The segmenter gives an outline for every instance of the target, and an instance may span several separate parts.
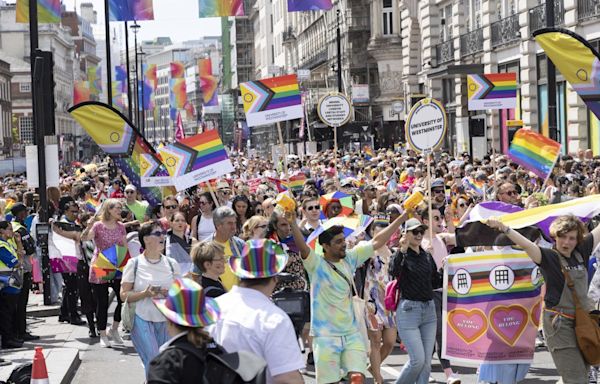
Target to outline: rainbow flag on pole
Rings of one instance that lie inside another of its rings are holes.
[[[217,130],[211,130],[206,132],[190,137],[169,145],[159,148],[162,160],[173,179],[173,183],[178,191],[180,191],[208,180],[217,178],[233,171],[234,167],[229,159],[223,144],[218,134]]]
[[[549,176],[560,153],[561,144],[540,134],[527,129],[519,129],[515,134],[508,153],[509,157],[516,163],[528,169],[533,172],[539,177],[545,179]]]
[[[214,17],[241,16],[245,16],[243,2],[242,0],[198,0],[199,4],[199,18]]]
[[[294,176],[293,176],[289,178],[289,182],[282,181],[282,185],[286,188],[295,191],[301,191],[303,188],[304,184],[306,181],[306,175],[302,174]]]
[[[97,200],[92,198],[90,198],[86,200],[86,202],[85,206],[87,210],[93,213],[96,213],[99,208],[101,204],[100,201]]]
[[[61,0],[37,0],[38,16],[38,24],[59,24],[61,21]],[[16,7],[16,23],[29,23],[29,0],[17,0]]]

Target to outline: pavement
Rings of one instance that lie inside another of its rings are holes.
[[[21,364],[32,361],[34,353],[34,347],[38,345],[43,347],[49,375],[50,384],[83,383],[88,384],[103,384],[117,381],[121,384],[135,383],[140,384],[144,382],[145,375],[141,362],[130,341],[125,341],[125,345],[120,348],[107,349],[99,347],[99,338],[89,339],[87,326],[73,326],[69,324],[58,323],[56,306],[50,307],[43,306],[42,295],[31,294],[28,310],[28,322],[31,333],[41,336],[41,339],[34,343],[25,343],[23,348],[12,350],[0,350],[0,357],[13,362],[12,366],[0,367],[0,380],[6,380],[14,368]],[[535,354],[533,363],[526,378],[522,383],[531,384],[556,383],[559,379],[550,355],[545,349],[538,349]],[[403,365],[407,362],[408,356],[397,347],[382,366],[382,373],[386,383],[393,383],[399,375]],[[463,365],[453,365],[454,369],[459,375],[463,384],[477,384],[476,368]],[[445,383],[444,374],[435,356],[432,362],[432,377],[439,383]],[[307,384],[316,383],[313,366],[308,366],[304,378]],[[114,310],[115,302],[112,303],[109,314]],[[367,383],[373,383],[372,379],[368,378]],[[109,324],[112,320],[112,315],[109,315]]]

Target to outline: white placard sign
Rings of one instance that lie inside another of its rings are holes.
[[[339,127],[345,124],[350,120],[351,112],[351,103],[345,95],[338,93],[334,93],[323,97],[319,102],[317,112],[322,122],[331,127]]]
[[[411,109],[407,119],[406,130],[406,139],[410,146],[417,152],[429,152],[435,150],[442,144],[447,128],[447,118],[445,109],[439,101],[429,98],[425,98],[416,103]]]
[[[59,173],[58,144],[49,144],[45,146],[45,157],[46,179],[46,183],[47,187],[59,187],[60,184],[59,179]],[[37,145],[31,145],[26,147],[26,163],[27,183],[29,188],[39,188],[38,162]]]

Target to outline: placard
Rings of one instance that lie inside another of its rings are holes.
[[[435,150],[442,144],[447,128],[447,118],[445,109],[439,101],[430,98],[426,98],[417,102],[412,108],[407,119],[406,128],[406,140],[413,149],[418,152],[429,152]]]
[[[496,73],[492,74],[467,75],[468,96],[468,110],[475,110],[512,109],[516,107],[517,88],[516,73]]]
[[[59,172],[58,144],[49,144],[45,146],[45,158],[46,180],[46,187],[59,187],[60,183]],[[39,188],[39,174],[37,146],[35,145],[26,146],[26,165],[27,183],[29,188]]]
[[[345,95],[338,93],[333,93],[322,97],[318,104],[317,111],[322,122],[331,127],[339,127],[345,124],[350,120],[351,112],[351,107],[350,102]]]

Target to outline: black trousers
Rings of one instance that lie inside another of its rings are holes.
[[[81,311],[85,316],[93,315],[96,309],[96,301],[92,292],[92,288],[89,282],[89,266],[87,262],[81,259],[78,264],[77,271],[77,283],[79,295],[81,302]]]
[[[19,294],[9,294],[0,292],[0,334],[3,343],[15,338],[17,336],[14,332],[14,328],[13,326],[16,315],[16,311],[18,298]]]
[[[63,283],[63,289],[62,302],[60,310],[60,315],[62,318],[69,319],[77,318],[79,315],[77,311],[78,294],[77,273],[62,273]]]
[[[113,318],[115,322],[121,322],[121,311],[122,303],[120,297],[120,291],[121,279],[111,281],[105,284],[92,284],[92,290],[96,303],[96,313],[97,329],[100,331],[104,331],[107,325],[108,309],[110,304],[108,300],[109,296],[109,286],[115,291],[117,299],[117,306],[115,310]]]
[[[450,361],[446,359],[441,359],[442,349],[442,340],[443,330],[442,326],[443,316],[443,309],[442,304],[443,296],[442,298],[443,293],[438,291],[434,291],[433,294],[434,301],[436,308],[437,321],[436,336],[436,342],[435,347],[438,358],[443,369],[446,369],[451,367]]]
[[[16,314],[14,323],[13,324],[13,331],[19,338],[26,333],[26,313],[29,296],[31,290],[32,284],[32,272],[25,272],[23,276],[23,284],[17,298]]]

